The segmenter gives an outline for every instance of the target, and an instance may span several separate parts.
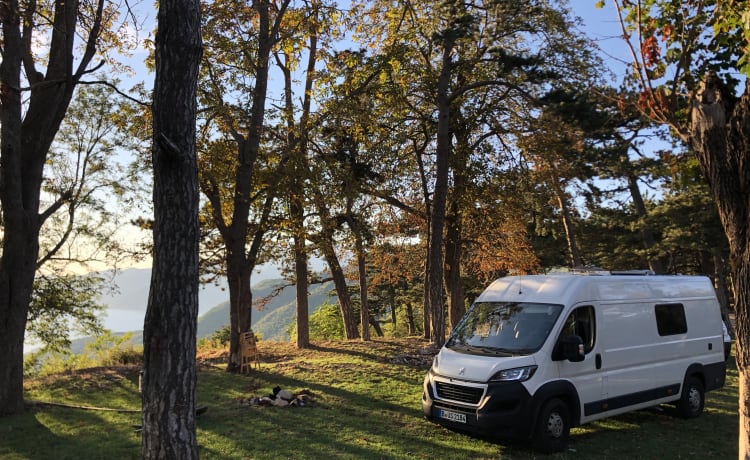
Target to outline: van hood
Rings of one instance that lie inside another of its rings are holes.
[[[471,354],[455,351],[444,346],[436,357],[437,362],[433,364],[433,372],[443,377],[478,382],[487,382],[493,375],[502,370],[535,365],[536,362],[532,355],[506,356],[482,355]]]

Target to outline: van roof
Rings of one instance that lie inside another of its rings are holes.
[[[715,297],[713,286],[708,278],[703,276],[618,274],[602,271],[594,273],[559,273],[542,275],[510,276],[497,279],[478,297],[477,301],[519,301],[568,305],[588,301],[659,299],[667,301],[677,298],[690,298]]]

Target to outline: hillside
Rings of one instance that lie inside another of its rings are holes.
[[[295,290],[294,286],[287,286],[261,310],[254,309],[252,313],[252,329],[265,340],[284,341],[290,341],[287,331],[290,325],[294,322],[296,311]],[[225,301],[215,306],[199,317],[197,325],[197,338],[203,338],[209,336],[218,330],[229,324],[229,302]],[[309,289],[309,313],[313,312],[322,304],[336,301],[332,282],[314,285]],[[278,286],[287,282],[280,279],[265,279],[252,287],[254,299],[258,299],[267,296]],[[92,341],[91,336],[71,340],[71,352],[78,354],[82,352],[86,344]],[[132,344],[137,345],[142,345],[142,330],[133,330]],[[116,336],[121,336],[127,332],[112,332]]]
[[[253,309],[252,314],[252,329],[265,340],[288,341],[287,328],[294,322],[296,307],[294,286],[287,286],[261,310]],[[197,338],[203,338],[229,324],[229,302],[225,301],[217,305],[198,318]],[[334,302],[335,298],[332,294],[333,284],[329,282],[321,285],[314,285],[310,288],[308,296],[310,313],[314,312],[321,304],[328,302]],[[280,279],[269,279],[256,284],[252,289],[254,299],[258,299],[268,296],[276,287],[286,282]]]

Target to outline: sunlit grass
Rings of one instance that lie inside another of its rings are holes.
[[[542,458],[521,442],[494,443],[456,433],[424,420],[421,413],[422,380],[430,359],[419,365],[392,358],[415,353],[427,344],[419,339],[319,343],[311,350],[298,351],[290,345],[261,342],[262,368],[249,375],[228,374],[221,367],[201,368],[198,378],[197,404],[208,406],[208,411],[197,418],[197,433],[201,458],[208,459],[523,459]],[[670,406],[639,411],[596,422],[573,430],[570,451],[546,457],[556,459],[638,458],[643,459],[686,458],[737,458],[737,371],[731,362],[726,387],[708,394],[705,413],[697,419],[685,420],[674,417]],[[140,457],[140,436],[132,426],[140,423],[140,414],[90,411],[52,407],[37,407],[23,415],[0,419],[0,459],[127,459]],[[27,399],[123,409],[140,408],[136,369],[121,368],[61,375],[27,382]],[[257,407],[241,403],[249,397],[267,395],[277,386],[295,392],[305,389],[313,394],[313,405],[299,408]]]

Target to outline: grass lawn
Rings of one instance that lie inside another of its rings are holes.
[[[219,367],[201,366],[198,377],[197,405],[209,407],[197,420],[200,457],[206,459],[530,459],[543,457],[521,443],[494,443],[456,433],[424,420],[421,414],[422,379],[431,359],[419,353],[427,343],[416,338],[379,340],[368,342],[317,342],[311,350],[297,350],[290,344],[260,342],[261,369],[248,375],[227,374]],[[0,459],[136,459],[140,457],[140,436],[133,427],[140,424],[140,397],[137,387],[137,367],[89,370],[26,381],[26,399],[87,406],[129,410],[134,412],[97,411],[38,405],[19,416],[0,418]],[[731,358],[725,388],[707,394],[706,410],[700,418],[686,420],[673,417],[669,406],[630,413],[573,429],[569,451],[545,457],[553,459],[725,459],[736,458],[738,432],[737,371]],[[297,408],[265,407],[243,404],[248,397],[268,395],[276,385],[294,392],[305,389],[311,392],[312,405]]]

